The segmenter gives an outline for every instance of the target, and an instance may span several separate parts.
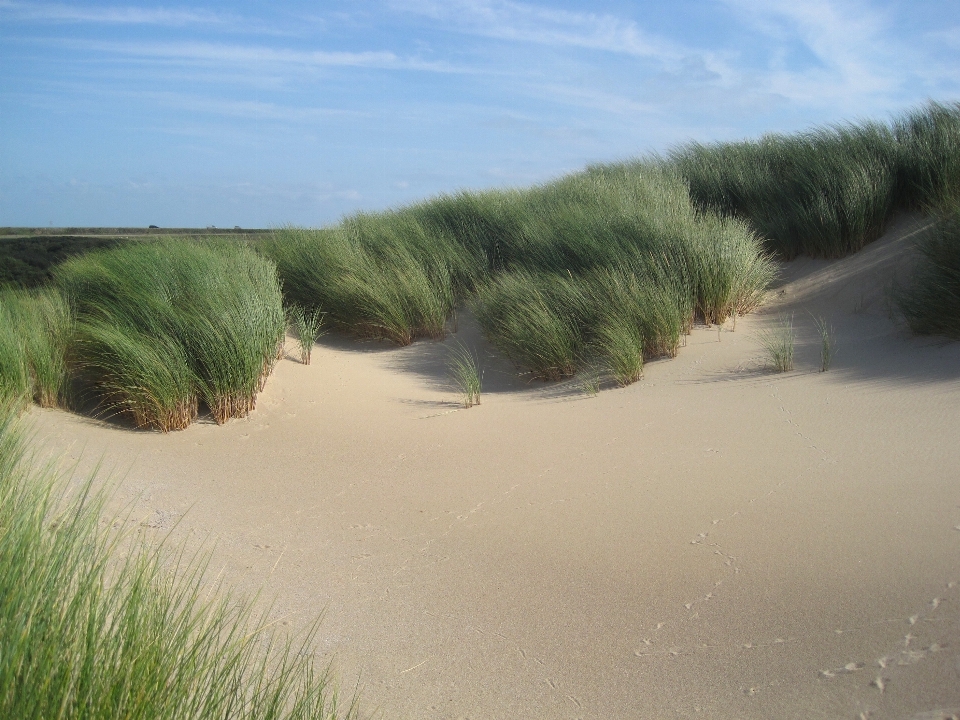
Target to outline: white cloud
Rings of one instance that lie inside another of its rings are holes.
[[[84,22],[108,24],[139,24],[162,25],[215,24],[231,22],[235,19],[230,16],[223,16],[204,10],[158,8],[154,9],[129,6],[97,7],[89,7],[56,3],[28,3],[8,1],[0,1],[0,13],[14,19],[29,21],[64,22]]]
[[[488,37],[548,45],[578,47],[642,57],[654,57],[664,59],[678,59],[686,53],[684,49],[665,39],[646,33],[635,22],[611,16],[552,9],[533,4],[496,0],[391,0],[390,5],[395,9],[422,15],[450,24],[453,28],[469,33]]]
[[[264,65],[280,65],[316,68],[335,66],[442,72],[460,72],[464,71],[444,62],[431,62],[409,57],[403,57],[389,51],[362,51],[356,52],[313,50],[296,50],[259,46],[198,42],[137,43],[102,41],[54,40],[57,45],[84,51],[177,62],[194,62],[234,66],[245,65],[260,67]]]
[[[853,0],[723,0],[748,25],[767,38],[771,60],[768,67],[749,71],[768,91],[798,103],[838,107],[854,106],[870,96],[888,104],[907,83],[911,75],[923,73],[923,61],[916,51],[900,43],[890,17],[876,6]],[[791,68],[783,59],[784,48],[792,43],[801,45],[816,62],[795,62]]]

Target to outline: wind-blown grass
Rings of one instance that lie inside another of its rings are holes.
[[[35,291],[0,289],[0,398],[16,399],[21,407],[32,400],[43,407],[55,407],[63,404],[67,381],[66,352],[71,333],[72,322],[69,310],[61,295],[54,289]]]
[[[197,416],[199,400],[203,400],[218,423],[249,413],[280,352],[285,326],[281,295],[274,265],[243,246],[169,239],[93,253],[69,261],[56,270],[57,281],[73,307],[78,322],[72,354],[76,366],[108,407],[131,414],[138,425],[167,431],[184,428]]]
[[[820,371],[825,372],[829,370],[831,366],[835,352],[835,333],[833,328],[824,318],[814,316],[813,318],[816,330],[820,338]]]
[[[670,157],[689,184],[692,199],[702,210],[746,219],[776,253],[788,259],[801,254],[835,258],[854,252],[878,238],[895,212],[939,206],[960,196],[960,104],[931,104],[895,120],[891,125],[869,122],[819,129],[795,135],[768,135],[758,141],[708,144],[691,143],[672,152]]]
[[[905,286],[895,288],[893,293],[894,301],[913,332],[924,335],[940,335],[960,340],[960,204],[953,211],[943,213],[935,224],[918,242],[919,257],[912,275]]]
[[[145,720],[265,718],[330,720],[355,716],[355,707],[340,708],[326,670],[314,666],[311,652],[316,626],[297,642],[269,627],[266,614],[254,614],[251,604],[203,585],[204,566],[150,546],[138,536],[120,536],[100,519],[106,497],[86,482],[75,495],[64,495],[65,484],[48,470],[38,469],[26,452],[9,404],[0,403],[0,702],[0,717],[21,719],[60,718],[64,720],[134,718]]]
[[[960,103],[941,104],[931,102],[926,107],[908,113],[896,120],[893,127],[899,150],[899,192],[902,207],[909,209],[933,209],[945,212],[960,202]]]
[[[292,305],[288,310],[288,321],[296,336],[300,351],[301,363],[305,365],[310,365],[313,346],[318,338],[322,335],[322,329],[324,313],[317,309],[307,310],[298,305]]]
[[[669,168],[654,164],[635,163],[597,168],[537,191],[537,199],[530,201],[524,234],[501,239],[498,256],[537,270],[517,269],[499,274],[480,291],[475,304],[478,320],[491,342],[536,376],[554,380],[571,374],[598,358],[622,385],[639,378],[644,358],[672,357],[697,316],[707,322],[722,322],[732,313],[747,313],[758,305],[775,269],[754,234],[739,221],[697,214],[682,182]]]
[[[534,376],[550,380],[569,376],[598,352],[608,364],[641,346],[643,358],[672,356],[697,315],[707,322],[722,322],[730,313],[749,313],[760,301],[774,269],[753,232],[742,221],[699,213],[691,203],[685,181],[667,164],[653,160],[600,166],[527,191],[493,191],[445,196],[390,213],[354,216],[336,227],[317,230],[286,228],[258,247],[277,262],[287,302],[324,308],[339,330],[406,344],[420,337],[443,337],[447,318],[458,303],[471,301],[482,328],[491,342]],[[639,375],[633,370],[615,373],[624,382]]]
[[[404,346],[421,337],[442,338],[447,317],[479,276],[482,258],[472,255],[443,233],[430,232],[411,214],[394,213],[379,215],[359,215],[336,227],[317,230],[287,228],[277,231],[271,240],[258,245],[258,249],[276,262],[281,275],[287,302],[308,307],[323,307],[331,324],[343,331],[365,337],[383,338]]]
[[[774,326],[759,333],[759,339],[767,354],[770,365],[776,372],[787,372],[794,369],[794,350],[795,334],[792,316],[781,315],[777,319]]]
[[[691,197],[700,208],[747,220],[780,256],[791,258],[801,254],[834,258],[853,252],[880,236],[895,206],[897,179],[897,148],[891,129],[875,124],[828,129],[790,136],[767,136],[757,142],[721,143],[710,145],[691,144],[673,152],[672,157],[689,183]]]
[[[581,284],[571,278],[543,273],[533,274],[523,271],[501,274],[496,280],[481,290],[475,304],[475,311],[478,321],[493,343],[509,357],[536,377],[549,380],[554,380],[573,375],[576,370],[584,343],[582,328],[589,312],[588,299]]]
[[[864,122],[787,135],[771,135],[754,142],[687,144],[664,158],[603,165],[534,188],[445,195],[388,213],[354,216],[331,228],[314,231],[285,228],[260,248],[277,261],[288,302],[325,307],[338,330],[407,344],[419,337],[443,337],[447,317],[460,303],[471,301],[486,337],[532,375],[548,379],[567,377],[589,363],[618,368],[613,374],[625,380],[639,375],[635,361],[673,355],[695,320],[718,325],[756,309],[774,274],[772,255],[838,257],[856,251],[879,236],[896,212],[941,207],[960,196],[960,104],[930,104],[890,123]]]
[[[448,362],[448,369],[454,383],[460,392],[463,405],[467,408],[480,404],[482,387],[482,377],[483,373],[478,360],[474,353],[458,342],[450,351]]]

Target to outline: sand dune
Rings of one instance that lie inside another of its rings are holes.
[[[841,261],[798,260],[788,264],[764,311],[717,328],[697,328],[676,360],[649,363],[641,383],[588,397],[574,384],[527,383],[485,344],[466,314],[451,340],[403,348],[328,338],[316,348],[312,366],[281,362],[250,418],[219,427],[204,422],[170,435],[136,432],[59,411],[33,411],[39,441],[88,467],[98,460],[120,475],[116,506],[133,502],[132,524],[215,541],[214,566],[229,582],[276,597],[276,615],[295,629],[325,611],[319,654],[332,658],[347,687],[360,678],[363,707],[387,718],[941,718],[960,709],[960,345],[910,337],[889,318],[882,289],[909,261],[910,236],[921,220],[907,218],[862,253]],[[445,380],[444,355],[454,338],[477,347],[486,364],[482,406],[463,411]],[[781,313],[792,313],[798,334],[797,369],[784,375],[767,371],[756,333]],[[838,350],[830,372],[818,373],[818,343],[811,312],[835,326]]]

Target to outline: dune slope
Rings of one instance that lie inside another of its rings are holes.
[[[325,611],[319,653],[334,659],[347,687],[360,677],[364,707],[388,718],[935,718],[960,709],[960,345],[910,337],[887,316],[882,287],[908,261],[911,236],[921,221],[907,218],[861,253],[841,261],[798,260],[788,264],[764,311],[718,328],[697,328],[675,360],[650,363],[641,382],[588,397],[574,385],[527,383],[483,342],[468,315],[445,343],[422,342],[401,350],[328,338],[315,349],[311,366],[281,361],[250,418],[219,427],[204,422],[170,435],[134,431],[59,411],[33,410],[39,441],[80,461],[80,470],[100,460],[120,476],[116,507],[132,502],[131,522],[185,539],[214,538],[214,565],[231,582],[276,598],[276,617],[296,629]],[[446,346],[457,339],[478,349],[486,365],[481,406],[459,410],[443,371]],[[796,371],[778,375],[767,370],[757,333],[782,313],[792,314],[797,331]],[[811,313],[834,326],[838,350],[830,372],[819,373],[819,343]]]

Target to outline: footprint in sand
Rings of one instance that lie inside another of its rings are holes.
[[[865,668],[865,663],[850,662],[841,668],[837,669],[820,671],[821,676],[828,678],[838,677],[838,675],[851,674]]]

